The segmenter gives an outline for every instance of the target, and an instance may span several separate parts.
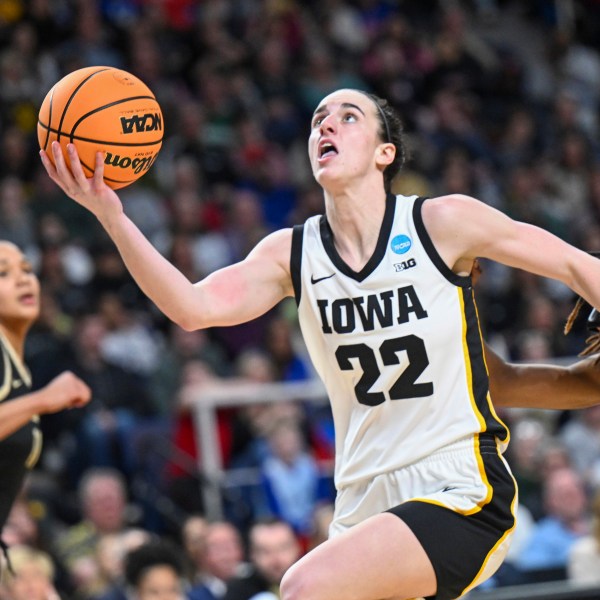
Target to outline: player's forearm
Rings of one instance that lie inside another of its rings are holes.
[[[33,417],[41,412],[41,406],[40,399],[37,393],[31,393],[10,401],[5,401],[0,404],[0,440],[7,438],[29,422]]]
[[[600,404],[600,367],[598,355],[593,355],[577,362],[570,366],[568,370],[572,376],[567,383],[573,398],[572,402],[577,402],[577,407],[580,408]]]
[[[594,365],[594,359],[586,359],[578,362],[569,367],[562,367],[554,365],[508,365],[507,379],[503,385],[496,386],[490,381],[490,389],[494,405],[524,408],[559,409],[564,410],[582,408],[600,403],[600,368]]]
[[[188,328],[192,312],[201,310],[196,301],[192,303],[192,296],[197,296],[192,284],[186,277],[159,253],[145,237],[133,222],[123,213],[113,214],[106,216],[99,216],[100,221],[114,242],[127,268],[141,289],[157,306],[167,317],[184,328]]]

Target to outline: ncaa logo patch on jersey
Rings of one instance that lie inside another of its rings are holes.
[[[412,245],[411,239],[407,235],[401,234],[394,237],[391,241],[390,246],[393,252],[397,254],[403,254],[409,251]]]

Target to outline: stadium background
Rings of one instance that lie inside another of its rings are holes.
[[[29,538],[13,522],[10,536],[50,552],[61,570],[64,589],[82,598],[95,597],[70,580],[67,550],[83,512],[78,489],[86,472],[98,466],[114,468],[125,477],[129,502],[123,520],[148,531],[177,539],[186,516],[204,510],[191,404],[203,389],[257,382],[308,381],[314,376],[298,334],[293,303],[284,303],[264,317],[243,326],[187,334],[170,325],[137,289],[95,219],[66,198],[47,177],[37,156],[36,121],[38,108],[50,87],[67,72],[86,66],[111,65],[133,72],[153,89],[164,111],[165,141],[155,167],[136,184],[119,192],[127,212],[150,240],[193,281],[239,259],[264,235],[322,211],[322,198],[309,170],[306,149],[310,114],[322,96],[339,87],[365,88],[391,100],[403,113],[410,160],[394,185],[394,191],[432,195],[456,192],[470,194],[520,220],[535,223],[586,250],[600,250],[599,100],[600,96],[600,3],[593,1],[306,0],[29,0],[2,0],[0,10],[0,238],[15,242],[35,261],[43,286],[43,312],[28,341],[27,360],[38,388],[67,367],[82,375],[91,385],[95,396],[88,408],[43,418],[46,451],[24,494],[21,519],[30,521]],[[331,501],[332,430],[328,410],[299,401],[218,411],[219,448],[226,466],[242,473],[224,493],[224,512],[243,535],[254,519],[274,512],[290,519],[307,547],[315,534],[313,512]],[[573,475],[558,495],[585,492],[577,522],[589,524],[600,479],[600,408],[574,414],[510,410],[503,415],[513,427],[509,459],[521,486],[521,502],[532,518],[525,538],[549,512],[549,481],[558,469]],[[568,337],[561,330],[575,299],[565,286],[485,262],[476,294],[485,337],[498,352],[512,360],[570,359],[582,349],[586,333],[582,319]],[[290,453],[296,458],[301,508],[292,509],[275,496],[279,484],[268,460]],[[569,577],[566,561],[529,568],[513,556],[513,572],[494,584]]]

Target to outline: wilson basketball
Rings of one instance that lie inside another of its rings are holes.
[[[67,164],[66,145],[73,142],[77,149],[84,171],[88,177],[93,174],[96,152],[101,151],[105,153],[104,181],[114,190],[131,184],[148,171],[154,162],[161,147],[163,138],[163,118],[159,104],[150,89],[140,79],[125,71],[110,67],[88,67],[70,73],[55,84],[46,96],[39,111],[37,131],[40,147],[45,150],[52,162],[51,143],[56,140],[60,142]]]

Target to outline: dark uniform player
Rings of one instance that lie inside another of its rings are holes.
[[[68,372],[63,373],[37,392],[31,392],[31,377],[23,361],[24,346],[27,332],[38,316],[40,289],[39,282],[29,262],[17,247],[11,243],[0,240],[0,471],[2,478],[0,489],[0,532],[7,518],[14,500],[20,489],[27,471],[33,467],[37,461],[41,450],[42,438],[38,424],[39,414],[53,412],[87,403],[90,397],[90,390],[80,379]]]
[[[2,486],[0,486],[0,523],[4,524],[10,511],[13,501],[20,489],[27,470],[32,468],[36,463],[40,454],[42,442],[42,436],[39,427],[39,417],[34,416],[31,420],[0,442],[0,473],[2,473]],[[0,371],[1,375],[0,394],[0,402],[8,402],[27,393],[31,390],[31,378],[27,369],[8,342],[4,335],[0,332]]]

